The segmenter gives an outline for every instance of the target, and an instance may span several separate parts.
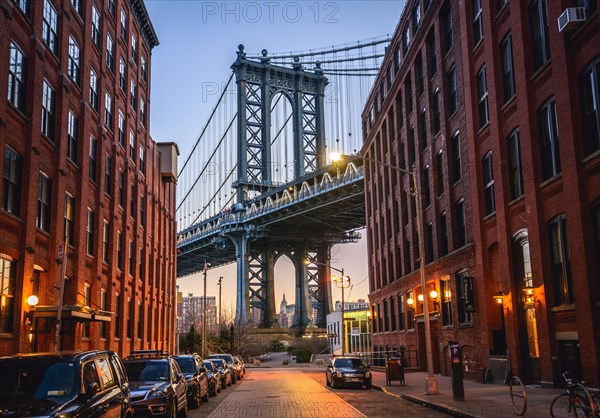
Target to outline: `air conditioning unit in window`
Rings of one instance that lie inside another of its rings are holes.
[[[559,32],[566,32],[574,30],[578,28],[582,24],[586,21],[586,7],[576,7],[574,8],[569,8],[565,9],[563,13],[559,16],[558,20],[558,24]]]

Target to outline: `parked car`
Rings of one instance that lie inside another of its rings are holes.
[[[238,366],[240,370],[240,374],[239,377],[241,380],[245,374],[245,365],[241,357],[234,356],[234,361]]]
[[[209,396],[208,379],[202,358],[197,353],[192,354],[180,355],[174,357],[186,379],[187,385],[187,392],[188,406],[192,408],[199,408],[201,401],[208,402]]]
[[[187,400],[187,384],[184,376],[174,358],[167,353],[157,350],[141,350],[132,352],[130,356],[126,357],[123,362],[130,382],[132,404],[135,416],[162,417],[187,416],[188,405]]]
[[[227,366],[231,371],[231,383],[235,385],[240,373],[240,368],[233,360],[233,356],[230,354],[212,354],[208,356],[211,359],[221,359],[225,360]]]
[[[0,417],[52,417],[75,416],[114,417],[131,418],[132,414],[129,383],[120,358],[115,352],[106,350],[97,351],[20,354],[0,358]]]
[[[223,389],[227,388],[227,387],[232,385],[232,374],[231,370],[227,366],[225,360],[216,358],[212,358],[210,359],[218,370],[221,375],[221,384]]]
[[[208,383],[209,387],[209,391],[212,396],[216,396],[219,391],[220,393],[222,389],[221,382],[221,375],[218,370],[214,364],[211,360],[204,360],[204,365],[207,371]]]
[[[367,389],[371,389],[372,383],[372,374],[368,367],[359,357],[335,357],[329,363],[326,370],[326,383],[333,388],[344,386],[360,386],[364,385]]]

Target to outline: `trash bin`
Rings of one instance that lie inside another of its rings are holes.
[[[391,381],[400,381],[400,385],[405,386],[404,368],[402,364],[402,359],[399,357],[388,357],[386,363],[386,378],[387,386],[391,386]]]

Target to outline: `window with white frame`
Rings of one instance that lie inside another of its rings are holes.
[[[89,177],[93,182],[97,182],[98,178],[97,173],[98,175],[97,158],[97,141],[92,134],[90,135],[89,144]]]
[[[104,122],[107,127],[112,131],[113,127],[113,106],[112,99],[111,95],[107,92],[105,92],[105,115]]]
[[[137,88],[135,80],[131,79],[133,80],[130,80],[130,102],[131,108],[135,111],[137,108],[137,95],[136,97]]]
[[[91,106],[94,110],[98,111],[99,104],[98,91],[98,78],[96,73],[92,67],[90,70],[90,97],[89,101]]]
[[[109,225],[108,221],[104,218],[103,225],[103,231],[102,252],[102,261],[108,263],[109,255]]]
[[[127,16],[125,11],[122,7],[121,9],[120,14],[120,30],[121,38],[124,40],[128,39],[127,38]]]
[[[109,33],[107,33],[106,44],[106,64],[110,71],[114,72],[115,59],[114,54],[114,41],[112,37]]]
[[[36,222],[36,227],[45,232],[50,232],[51,212],[51,181],[49,177],[46,173],[40,171],[39,175],[38,192],[38,202]]]
[[[10,41],[9,60],[8,85],[8,100],[13,106],[21,111],[25,110],[26,86],[25,82],[26,78],[26,61],[25,56],[20,48],[15,42]]]
[[[491,214],[495,212],[495,202],[494,181],[493,166],[492,155],[492,151],[488,151],[485,155],[482,161],[483,180],[484,194],[484,213],[486,216]]]
[[[74,245],[74,236],[75,238],[74,229],[75,203],[75,197],[66,191],[65,203],[64,222],[64,237],[68,237],[69,245]]]
[[[73,163],[77,163],[78,149],[78,142],[79,122],[73,111],[69,110],[68,116],[67,133],[68,142],[67,145],[67,158],[73,162]]]
[[[43,20],[42,25],[42,38],[50,50],[56,56],[58,52],[58,16],[56,10],[52,4],[49,0],[44,0]]]
[[[119,145],[123,148],[125,148],[125,121],[123,113],[119,109],[118,122],[118,139]]]
[[[483,26],[482,7],[481,0],[471,0],[472,10],[472,17],[473,39],[473,43],[475,47],[478,43],[482,40],[483,36]]]
[[[100,20],[100,13],[95,5],[92,5],[92,32],[91,34],[93,43],[97,48],[101,48],[101,43]]]
[[[119,86],[121,90],[125,93],[126,93],[127,82],[126,79],[126,64],[124,59],[121,55],[119,58]]]
[[[486,72],[486,68],[484,63],[481,67],[476,76],[477,80],[478,106],[479,124],[479,128],[481,128],[488,124],[489,120],[488,99],[487,83]]]
[[[93,255],[94,245],[94,212],[89,206],[87,209],[86,236],[86,250],[88,255]]]
[[[44,136],[52,141],[55,139],[55,124],[56,116],[55,112],[56,106],[56,94],[48,82],[44,79],[42,89],[42,107],[41,128],[41,132]]]

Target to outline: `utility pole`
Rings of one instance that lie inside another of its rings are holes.
[[[59,297],[58,302],[56,323],[55,338],[54,351],[57,352],[61,350],[62,315],[64,295],[65,280],[67,259],[68,259],[67,254],[69,243],[69,226],[67,223],[64,243],[62,246],[62,251],[60,246],[59,249],[59,258],[61,258],[62,265],[59,289]]]
[[[219,291],[219,304],[218,317],[218,321],[219,327],[221,324],[221,295],[222,281],[223,277],[221,276],[218,281]]]
[[[203,359],[207,357],[206,352],[206,317],[207,309],[206,305],[207,273],[207,264],[205,260],[203,275],[204,286],[203,309],[202,332],[202,357]]]

